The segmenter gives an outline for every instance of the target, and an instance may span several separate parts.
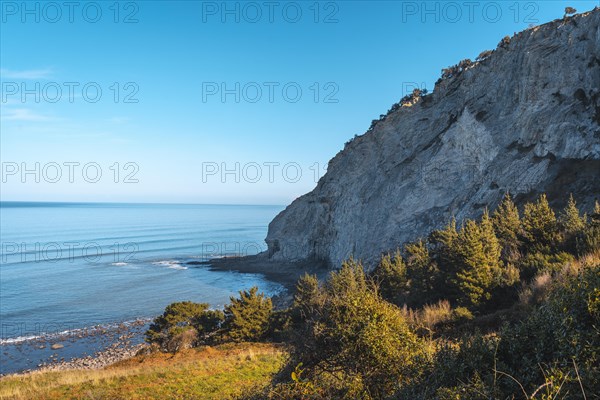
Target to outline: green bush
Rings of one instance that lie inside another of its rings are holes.
[[[577,254],[577,244],[578,240],[584,233],[586,225],[586,216],[582,217],[576,205],[576,203],[572,195],[571,195],[566,207],[561,213],[559,217],[559,225],[562,233],[563,249],[572,254]]]
[[[600,204],[596,201],[594,210],[586,222],[586,225],[577,239],[577,249],[579,254],[588,254],[600,251]]]
[[[467,334],[456,341],[444,339],[437,342],[434,356],[424,362],[410,375],[414,378],[396,392],[393,398],[402,399],[504,399],[508,398],[543,399],[572,399],[591,398],[600,391],[600,336],[598,330],[600,323],[600,264],[569,273],[566,272],[551,283],[546,299],[528,312],[527,317],[516,323],[508,324],[495,334],[483,335],[476,333]]]
[[[407,270],[408,286],[407,305],[414,307],[421,306],[425,304],[432,304],[442,299],[439,287],[442,286],[443,278],[437,265],[432,259],[426,244],[423,240],[421,240],[405,245]]]
[[[600,259],[597,246],[600,242],[600,205],[587,217],[581,215],[572,197],[557,219],[544,195],[535,203],[525,205],[522,218],[508,194],[491,217],[486,211],[479,221],[465,221],[458,230],[454,219],[446,227],[432,232],[427,239],[406,245],[404,253],[385,255],[370,275],[366,275],[360,263],[351,259],[321,284],[315,276],[306,275],[299,280],[292,307],[271,319],[283,337],[288,337],[292,348],[291,358],[276,383],[248,398],[275,399],[388,398],[401,399],[576,399],[600,394]]]
[[[545,377],[540,365],[549,368],[558,368],[570,372],[571,377],[575,377],[574,363],[578,367],[582,382],[588,393],[600,393],[600,335],[598,329],[600,322],[599,306],[600,302],[600,265],[582,270],[571,276],[568,275],[552,285],[547,301],[535,309],[526,320],[515,326],[509,326],[500,333],[502,338],[498,348],[498,356],[514,376],[518,376],[523,384],[533,389],[544,383]],[[581,393],[578,382],[566,382],[565,391],[575,394]]]
[[[533,253],[529,253],[521,260],[520,267],[524,277],[528,279],[540,274],[546,273],[555,274],[561,271],[566,264],[573,261],[576,258],[572,255],[564,252],[553,254],[548,254],[541,252],[537,252]]]
[[[217,330],[223,320],[223,313],[217,310],[209,310],[209,305],[205,303],[196,303],[188,301],[173,303],[167,306],[163,314],[155,319],[146,333],[146,341],[150,343],[156,343],[163,350],[171,351],[173,347],[178,348],[182,346],[174,345],[170,341],[190,343],[190,346],[195,344],[194,341],[200,338],[210,334]],[[185,332],[193,331],[193,335]],[[187,343],[184,347],[188,347]]]
[[[231,303],[225,307],[224,311],[225,317],[225,321],[223,325],[224,333],[228,340],[235,342],[250,341],[258,341],[263,340],[268,331],[273,308],[271,299],[262,293],[258,293],[258,287],[252,287],[249,291],[239,291],[239,298],[231,298]]]
[[[363,396],[368,395],[374,398],[380,398],[393,392],[405,377],[405,373],[413,363],[420,346],[418,338],[409,328],[399,308],[383,300],[379,294],[376,286],[365,274],[360,264],[351,260],[344,264],[339,272],[332,273],[324,285],[315,287],[313,281],[305,277],[303,286],[311,287],[302,298],[297,298],[296,307],[302,307],[302,318],[305,329],[302,334],[295,337],[295,351],[291,362],[294,366],[301,362],[306,366],[308,376],[320,380],[325,375],[334,376],[346,384],[337,387],[349,396]]]
[[[522,234],[521,222],[518,210],[509,193],[507,193],[492,215],[495,233],[502,247],[502,260],[506,263],[514,263],[518,261],[520,257],[520,249],[522,245],[520,238]]]
[[[407,269],[399,249],[393,255],[389,254],[384,255],[381,260],[372,273],[373,278],[377,281],[381,295],[383,298],[392,303],[400,306],[406,302],[406,295],[408,291],[408,284]]]
[[[523,235],[526,242],[531,250],[535,251],[548,253],[557,249],[561,243],[558,223],[555,213],[550,206],[545,195],[541,195],[537,202],[525,204],[522,221]]]

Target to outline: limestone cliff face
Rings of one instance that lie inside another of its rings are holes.
[[[432,94],[422,97],[416,104],[399,107],[365,134],[354,139],[330,161],[327,172],[313,191],[297,199],[271,222],[266,240],[269,248],[265,255],[274,260],[325,260],[335,267],[351,255],[372,265],[382,253],[426,234],[454,216],[459,219],[478,217],[486,205],[495,206],[507,190],[520,202],[529,200],[544,191],[557,206],[572,192],[582,207],[589,207],[600,195],[600,9],[564,20],[559,20],[521,32],[482,61],[449,78],[439,81]]]

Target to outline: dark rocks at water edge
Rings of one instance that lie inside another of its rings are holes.
[[[146,346],[144,342],[144,334],[148,327],[149,322],[147,318],[123,323],[92,327],[76,330],[61,334],[42,336],[34,339],[0,346],[2,353],[2,375],[17,373],[25,373],[35,370],[55,370],[100,368],[131,357]]]
[[[125,335],[119,338],[124,343],[116,343],[111,345],[106,349],[96,353],[92,356],[88,356],[80,358],[75,358],[68,361],[56,358],[49,360],[49,362],[38,365],[40,371],[53,371],[75,369],[98,369],[132,357],[139,353],[143,349],[148,346],[142,343],[132,346]]]

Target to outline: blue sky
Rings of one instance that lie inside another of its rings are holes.
[[[499,1],[415,2],[411,1],[265,2],[213,2],[191,1],[84,2],[62,3],[1,1],[0,61],[2,88],[0,121],[2,172],[1,200],[285,204],[313,188],[327,163],[354,134],[362,134],[377,117],[416,85],[432,88],[442,68],[495,47],[503,36],[562,16],[566,4],[584,12],[600,4],[596,1]]]

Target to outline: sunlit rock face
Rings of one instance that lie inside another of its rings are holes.
[[[480,217],[486,205],[495,206],[508,190],[519,204],[545,192],[554,206],[561,206],[572,192],[582,209],[590,208],[600,193],[600,9],[526,30],[511,38],[510,43],[500,46],[488,57],[437,83],[433,93],[396,109],[365,134],[354,139],[330,161],[327,172],[313,191],[297,199],[271,222],[266,240],[269,250],[263,255],[273,260],[323,260],[334,268],[351,255],[371,265],[385,252],[424,235],[455,217],[459,220]]]

